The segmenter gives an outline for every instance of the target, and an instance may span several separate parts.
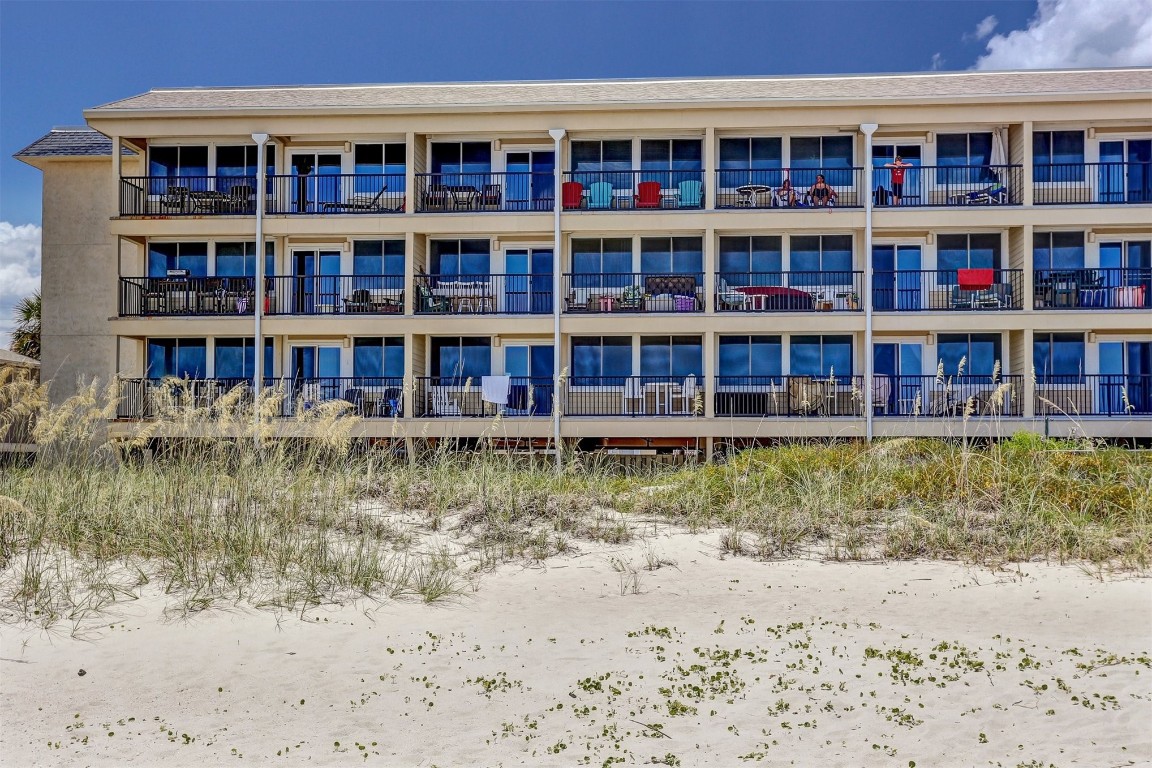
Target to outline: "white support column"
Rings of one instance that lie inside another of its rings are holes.
[[[415,196],[416,192],[415,181],[416,175],[415,162],[416,152],[415,148],[416,134],[412,132],[406,132],[405,137],[406,160],[405,165],[405,187],[406,191],[404,213],[412,213],[416,210]]]
[[[254,335],[253,408],[254,438],[258,448],[260,443],[260,399],[263,382],[263,352],[262,319],[264,312],[265,290],[264,199],[264,192],[267,182],[267,165],[263,161],[266,145],[269,140],[269,133],[253,133],[252,138],[257,146],[257,202],[255,216],[255,275],[254,308]]]
[[[870,443],[873,438],[873,408],[872,404],[873,370],[873,348],[872,253],[873,202],[872,187],[872,137],[879,126],[874,123],[860,124],[860,129],[865,141],[864,183],[865,215],[864,261],[864,294],[863,299],[865,311],[864,390],[864,408],[866,427],[866,438]]]
[[[1026,121],[1021,124],[1022,134],[1022,156],[1020,160],[1022,164],[1022,181],[1023,189],[1022,202],[1025,207],[1031,207],[1034,203],[1033,162],[1033,121]]]
[[[562,208],[562,143],[567,131],[562,128],[549,129],[549,135],[554,139],[554,181],[553,284],[552,288],[553,318],[553,384],[554,402],[552,406],[553,436],[553,445],[555,452],[555,463],[557,474],[563,470],[563,459],[561,450],[560,401],[562,403],[561,390],[561,302],[562,246],[561,214]]]

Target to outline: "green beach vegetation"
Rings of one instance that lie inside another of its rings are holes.
[[[1078,564],[1091,569],[1147,569],[1152,548],[1152,455],[1084,441],[1054,441],[1023,433],[987,443],[902,438],[873,442],[797,443],[740,452],[719,463],[625,471],[595,454],[566,453],[560,473],[551,462],[491,451],[454,451],[442,443],[408,458],[354,437],[358,420],[337,400],[286,421],[274,418],[284,394],[274,390],[263,393],[258,427],[243,387],[203,409],[178,407],[179,392],[129,441],[108,438],[107,421],[115,413],[116,391],[90,386],[60,405],[49,405],[44,386],[10,376],[0,382],[0,429],[21,420],[34,424],[37,458],[0,467],[0,602],[9,616],[48,624],[92,616],[112,602],[130,599],[147,583],[164,587],[175,611],[194,611],[234,602],[294,611],[361,598],[447,600],[475,588],[475,575],[504,562],[545,560],[591,541],[621,543],[668,525],[716,533],[720,551],[762,559],[803,557],[848,560],[935,558],[990,565],[1036,560]]]

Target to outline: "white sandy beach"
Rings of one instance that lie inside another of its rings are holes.
[[[159,594],[122,605],[75,638],[63,624],[50,633],[16,624],[0,624],[0,763],[6,766],[286,764],[412,766],[463,766],[659,764],[689,766],[1119,766],[1152,764],[1152,580],[1128,576],[1095,578],[1077,567],[1029,564],[1000,571],[937,562],[829,563],[803,560],[768,562],[722,557],[713,534],[665,533],[619,548],[581,542],[580,551],[533,567],[508,565],[478,578],[476,593],[447,606],[389,602],[309,611],[305,616],[218,607],[190,618],[165,619]],[[676,564],[644,569],[651,556]]]

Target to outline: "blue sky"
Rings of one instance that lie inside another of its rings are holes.
[[[71,2],[0,0],[0,335],[4,332],[13,293],[24,291],[39,275],[40,172],[10,157],[54,126],[81,124],[83,109],[163,86],[756,75],[882,72],[1152,63],[1140,30],[1152,13],[1152,0],[829,0],[734,2],[715,0],[623,2],[480,2]]]

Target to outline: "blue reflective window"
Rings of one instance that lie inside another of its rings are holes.
[[[937,165],[941,167],[936,176],[941,184],[993,183],[997,181],[997,177],[988,166],[991,162],[992,144],[992,132],[978,132],[980,133],[937,134]],[[953,167],[957,170],[948,171],[947,167]]]
[[[943,285],[954,283],[956,278],[955,270],[967,268],[1001,268],[1000,234],[976,234],[968,235],[942,234],[938,236],[937,269],[943,274],[939,274],[939,282]]]
[[[1085,373],[1084,357],[1085,349],[1084,334],[1066,333],[1042,334],[1038,333],[1034,337],[1034,369],[1038,380],[1042,381],[1051,376],[1079,376]]]
[[[645,376],[669,376],[678,378],[690,375],[702,376],[702,338],[697,336],[657,336],[655,337],[642,337],[640,341],[640,375]]]
[[[780,336],[720,336],[718,342],[718,375],[722,377],[779,377],[782,373],[782,345]],[[747,380],[739,381],[726,380],[726,384],[751,383]]]
[[[208,273],[208,244],[204,242],[160,243],[149,242],[148,277],[165,277],[168,270],[179,269],[187,270],[190,277],[205,277]]]
[[[464,277],[487,277],[490,273],[490,241],[478,240],[440,240],[432,241],[430,263],[433,273],[445,278]]]
[[[1034,242],[1033,263],[1034,269],[1041,270],[1081,269],[1085,266],[1084,243],[1084,232],[1038,232],[1034,234]]]
[[[852,376],[852,336],[793,335],[790,341],[790,375],[800,375],[826,378],[830,376],[843,377]]]
[[[170,376],[192,379],[204,379],[207,373],[206,341],[202,338],[163,338],[148,340],[147,357],[147,378],[161,378]]]
[[[630,337],[572,337],[572,371],[575,385],[622,384],[624,377],[632,376],[632,357],[631,353],[632,341]]]
[[[217,338],[214,343],[214,376],[218,379],[250,379],[254,374],[254,343],[252,338]],[[264,370],[263,376],[268,377],[272,376],[273,346],[273,339],[265,339]]]
[[[402,277],[404,272],[405,244],[403,240],[358,240],[353,243],[353,275],[381,275]]]
[[[720,276],[730,285],[736,286],[753,285],[781,285],[782,257],[782,239],[778,236],[753,236],[751,237],[720,237],[718,263]]]
[[[1084,148],[1085,144],[1084,131],[1037,131],[1033,133],[1033,177],[1035,182],[1067,182],[1084,180]]]
[[[602,239],[578,239],[572,241],[573,257],[573,287],[616,287],[632,285],[632,242],[630,238],[604,238]]]
[[[641,238],[641,271],[645,274],[698,274],[702,272],[703,254],[702,239],[697,237],[674,237],[670,238]]]
[[[255,255],[256,249],[255,242],[245,242],[241,243],[216,243],[215,275],[220,276],[246,276],[250,277],[255,275]],[[266,243],[264,272],[266,276],[273,276],[275,272],[275,252],[273,243]]]
[[[939,334],[938,339],[938,360],[943,363],[944,375],[949,376],[961,374],[961,365],[963,360],[963,375],[980,376],[991,376],[995,369],[996,362],[1001,360],[1001,338],[999,334]]]
[[[358,337],[353,340],[353,375],[357,377],[384,377],[399,378],[403,377],[404,354],[403,337]]]
[[[816,235],[814,236],[793,236],[790,245],[790,273],[798,276],[797,280],[809,285],[847,285],[852,283],[852,235]]]
[[[435,174],[447,174],[450,178],[443,180],[445,184],[467,183],[467,180],[454,179],[450,176],[465,174],[485,174],[491,172],[491,142],[438,142],[431,145],[431,171]]]
[[[482,337],[462,337],[458,338],[433,338],[432,343],[433,376],[458,379],[477,378],[491,374],[491,362],[490,339]]]

